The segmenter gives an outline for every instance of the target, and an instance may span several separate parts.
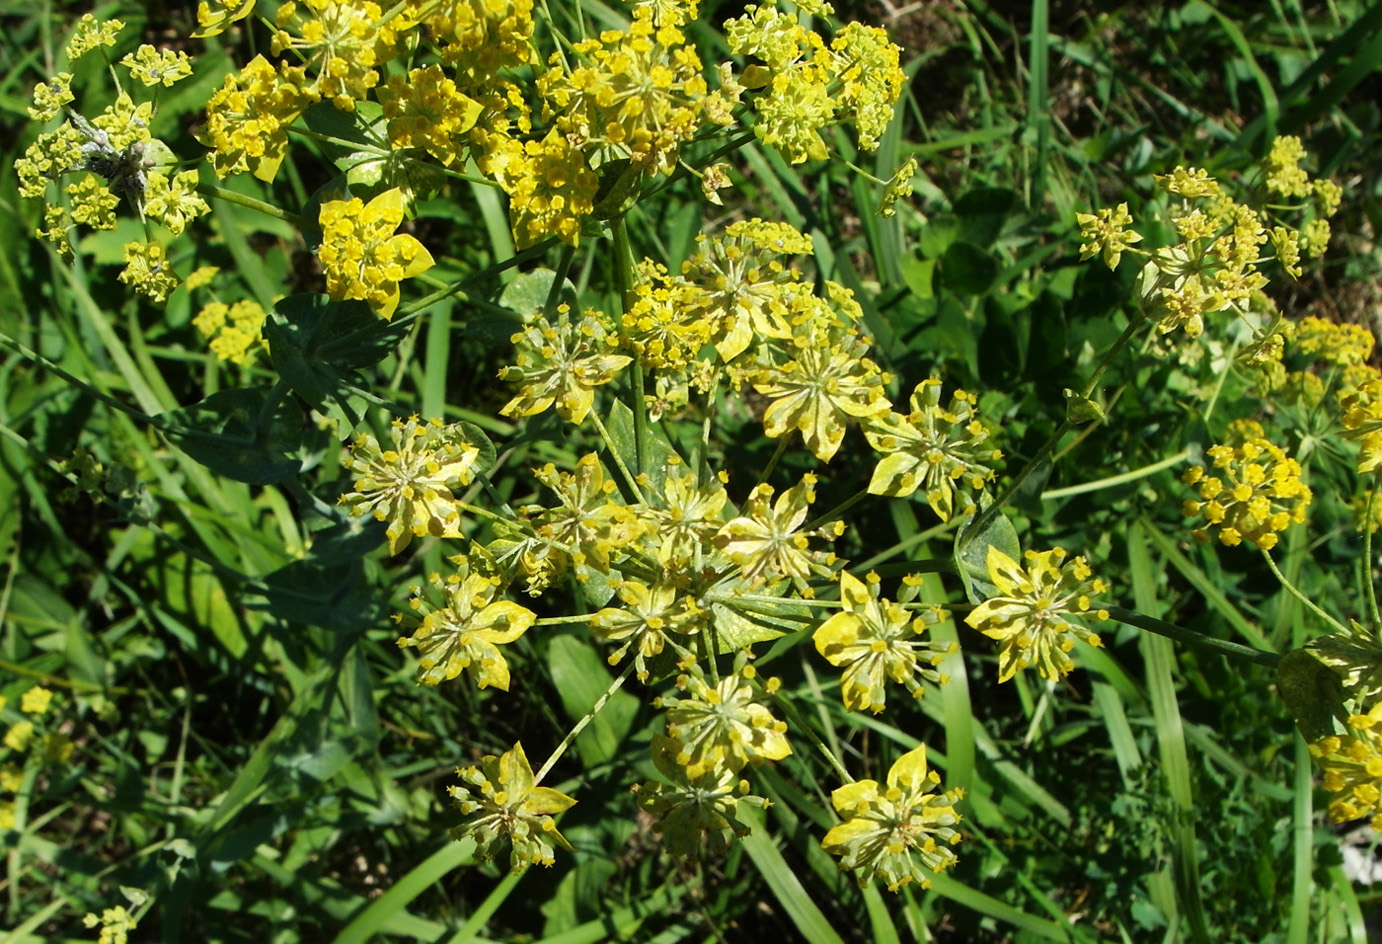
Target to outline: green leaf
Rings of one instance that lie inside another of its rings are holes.
[[[316,102],[302,114],[303,121],[312,132],[337,140],[320,142],[323,152],[343,171],[348,171],[359,159],[360,148],[348,145],[360,145],[377,150],[383,137],[374,133],[372,129],[382,124],[382,106],[374,102],[360,101],[353,112],[342,111],[328,102]]]
[[[487,343],[507,345],[515,333],[538,318],[545,309],[557,274],[550,269],[542,268],[517,275],[505,288],[498,300],[498,307],[476,308],[469,313],[464,335]],[[559,301],[566,304],[574,311],[578,310],[578,300],[570,282],[561,285]]]
[[[600,183],[595,199],[592,215],[595,220],[606,221],[621,216],[634,204],[640,193],[643,176],[643,168],[634,166],[628,159],[620,159],[604,163],[599,170]]]
[[[994,285],[1000,270],[999,262],[984,248],[969,242],[957,241],[948,247],[941,259],[939,270],[940,284],[945,288],[960,295],[980,295],[985,293]]]
[[[997,593],[997,587],[989,580],[987,564],[988,547],[993,546],[1014,560],[1021,562],[1021,544],[1015,529],[1010,521],[1000,513],[992,516],[980,532],[972,532],[977,519],[971,519],[957,534],[954,555],[956,564],[970,602],[977,604]]]
[[[191,406],[164,415],[174,427],[168,434],[169,439],[191,457],[217,474],[239,481],[257,485],[271,484],[293,477],[303,464],[293,453],[300,447],[303,437],[304,415],[292,398],[283,398],[273,407],[262,429],[260,425],[271,387],[260,386],[218,392]]]
[[[574,722],[584,716],[608,690],[613,681],[607,662],[602,658],[592,643],[571,634],[552,638],[547,658],[550,675],[568,718]],[[620,746],[629,733],[638,710],[638,699],[626,691],[617,691],[610,697],[576,741],[576,746],[587,769],[612,760],[618,754]]]
[[[384,625],[387,617],[385,600],[365,577],[363,564],[359,559],[342,564],[307,559],[290,563],[264,578],[268,612],[282,619],[332,630],[355,630]]]
[[[660,426],[650,424],[646,431],[646,447],[648,452],[643,465],[649,481],[645,488],[655,492],[661,489],[669,469],[673,467],[680,467],[684,474],[688,467],[676,449],[667,439]],[[611,405],[607,426],[612,447],[627,469],[634,470],[639,469],[635,424],[632,411],[623,401],[617,400]]]
[[[987,249],[992,246],[1001,233],[1009,217],[1020,204],[1020,197],[1013,189],[982,187],[971,190],[960,197],[953,206],[953,213],[958,219],[958,239]]]
[[[1305,649],[1296,649],[1285,654],[1276,667],[1277,689],[1305,740],[1310,743],[1339,732],[1336,717],[1344,701],[1343,684],[1338,674]]]

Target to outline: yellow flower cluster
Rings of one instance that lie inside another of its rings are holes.
[[[315,79],[303,91],[312,97],[326,100],[342,111],[353,111],[357,100],[363,100],[379,79],[378,66],[390,59],[399,47],[397,33],[378,5],[370,0],[291,0],[279,7],[275,20],[277,27],[271,45],[271,52],[276,56],[292,50],[306,72],[315,72]]]
[[[221,88],[211,95],[206,107],[207,123],[201,133],[201,142],[213,149],[212,162],[218,176],[222,177],[247,170],[260,180],[272,182],[287,152],[287,129],[308,105],[317,100],[316,89],[308,85],[304,68],[282,65],[276,68],[262,56],[257,56],[238,73],[227,76]]]
[[[1292,334],[1292,345],[1294,349],[1319,361],[1339,367],[1349,367],[1367,364],[1371,357],[1375,342],[1373,335],[1364,325],[1339,323],[1309,315],[1297,323]]]
[[[667,176],[676,168],[680,146],[691,138],[706,120],[728,125],[736,100],[732,93],[710,92],[698,54],[679,29],[672,25],[654,26],[651,7],[638,7],[628,31],[606,31],[597,39],[576,44],[570,52],[554,54],[538,84],[547,118],[565,138],[599,154],[602,161],[626,157],[634,166]],[[565,67],[568,56],[580,64]]]
[[[555,862],[553,844],[572,852],[572,847],[557,829],[553,816],[570,808],[577,801],[553,788],[537,786],[534,773],[520,742],[501,756],[485,755],[479,765],[457,769],[462,785],[448,787],[448,792],[464,816],[479,815],[452,830],[453,839],[473,839],[476,844],[476,857],[483,861],[496,859],[504,841],[512,842],[511,867],[515,872],[532,864],[551,865]]]
[[[473,480],[481,453],[469,428],[460,424],[446,426],[436,419],[423,423],[415,416],[406,421],[395,420],[390,429],[391,448],[382,450],[376,438],[364,433],[354,441],[342,465],[357,476],[353,491],[341,495],[339,503],[348,506],[353,517],[369,512],[378,520],[388,522],[387,534],[391,553],[400,553],[415,536],[460,537],[460,509],[456,492]]]
[[[54,727],[45,720],[54,699],[54,692],[41,686],[35,686],[26,690],[20,698],[18,709],[24,717],[10,724],[0,742],[2,748],[0,764],[0,830],[9,830],[15,827],[14,802],[7,797],[17,793],[43,768],[66,763],[74,752],[74,744],[65,734],[43,732]],[[5,709],[6,699],[0,695],[0,710]]]
[[[455,82],[445,74],[441,66],[434,64],[412,70],[405,76],[392,75],[377,93],[386,118],[390,146],[396,149],[418,148],[427,151],[444,165],[456,164],[464,160],[464,134],[474,126],[482,111],[480,104],[459,91]]]
[[[486,143],[490,150],[478,160],[481,169],[498,181],[510,198],[511,223],[518,247],[525,248],[553,235],[572,247],[579,244],[582,221],[592,214],[600,182],[581,154],[567,138],[553,130],[544,139],[521,142],[495,134]]]
[[[756,93],[751,101],[757,116],[753,129],[761,141],[782,151],[792,163],[824,159],[829,155],[821,132],[835,123],[854,123],[862,149],[874,150],[906,80],[899,66],[898,50],[881,29],[852,23],[840,31],[829,46],[821,36],[799,24],[796,13],[787,14],[772,6],[748,4],[743,15],[724,24],[730,49],[735,54],[762,60],[744,70],[742,85]]]
[[[124,250],[125,269],[120,273],[119,279],[156,302],[162,303],[179,284],[179,280],[173,270],[162,245],[152,242],[147,243],[133,242],[125,245]]]
[[[885,686],[888,679],[906,686],[916,698],[923,693],[920,677],[941,685],[949,679],[937,670],[945,656],[954,650],[953,646],[937,646],[921,637],[939,618],[934,610],[927,609],[915,614],[899,604],[880,597],[880,577],[871,571],[864,582],[846,572],[840,575],[840,598],[843,608],[819,626],[812,636],[816,649],[832,665],[842,669],[841,692],[844,705],[851,710],[881,712],[886,704]]]
[[[821,843],[826,852],[841,857],[840,869],[857,873],[861,888],[876,878],[893,891],[914,882],[922,889],[930,887],[930,876],[944,872],[959,860],[949,846],[961,840],[956,827],[962,819],[953,806],[963,797],[962,791],[932,792],[940,782],[939,774],[928,767],[925,744],[901,756],[890,768],[884,785],[870,779],[851,782],[831,792],[832,805],[844,821],[831,829]]]
[[[1083,623],[1069,619],[1086,615],[1100,621],[1110,618],[1106,609],[1091,610],[1094,597],[1108,592],[1108,586],[1102,579],[1094,578],[1083,556],[1066,560],[1066,552],[1059,548],[1043,552],[1027,551],[1025,568],[993,545],[988,546],[986,564],[989,580],[998,591],[968,614],[965,623],[1000,642],[999,682],[1009,680],[1020,670],[1032,664],[1045,679],[1055,682],[1075,668],[1068,654],[1073,649],[1075,637],[1097,648],[1102,640]]]
[[[963,491],[980,494],[995,475],[989,464],[1001,459],[1001,451],[984,445],[989,434],[976,417],[977,399],[962,390],[954,391],[947,409],[940,408],[942,383],[935,377],[918,384],[911,397],[912,412],[906,415],[890,412],[869,418],[863,427],[870,446],[883,455],[867,488],[871,494],[905,497],[923,488],[930,508],[945,522],[957,512],[969,515],[975,506],[973,498],[957,509],[955,497]]]
[[[1196,538],[1207,542],[1210,528],[1217,528],[1219,541],[1226,546],[1236,546],[1245,540],[1267,551],[1276,546],[1279,534],[1291,524],[1303,522],[1313,493],[1303,481],[1301,464],[1265,438],[1252,438],[1236,446],[1221,444],[1207,450],[1215,474],[1208,474],[1203,466],[1194,465],[1183,474],[1182,481],[1197,488],[1200,498],[1184,500],[1183,513],[1188,517],[1203,516],[1207,526],[1194,531]]]
[[[1382,830],[1382,730],[1378,727],[1382,719],[1382,700],[1364,714],[1350,716],[1348,726],[1355,732],[1346,737],[1328,736],[1309,745],[1311,755],[1324,771],[1323,786],[1330,792],[1329,813],[1332,822],[1341,823],[1371,815],[1372,829]]]
[[[1148,259],[1142,274],[1147,309],[1162,335],[1182,328],[1191,339],[1203,333],[1205,315],[1226,311],[1243,314],[1268,281],[1258,268],[1273,257],[1292,278],[1301,276],[1301,260],[1321,256],[1330,238],[1327,217],[1337,210],[1341,190],[1328,180],[1311,181],[1298,164],[1305,153],[1298,138],[1278,137],[1261,168],[1265,190],[1275,198],[1313,198],[1312,204],[1259,210],[1233,199],[1204,169],[1180,167],[1155,179],[1166,193],[1180,199],[1172,205],[1169,219],[1180,240],[1175,244],[1147,252],[1131,248],[1143,238],[1134,228],[1126,204],[1077,215],[1081,238],[1081,258],[1101,255],[1109,268],[1116,268],[1124,252],[1134,252]],[[1285,210],[1305,211],[1307,217],[1299,227],[1278,220],[1276,213]]]
[[[510,679],[509,665],[497,646],[515,642],[534,622],[537,614],[515,603],[497,598],[503,588],[500,578],[481,569],[472,569],[469,558],[458,556],[451,558],[458,570],[444,579],[438,574],[431,575],[430,584],[445,600],[440,607],[434,606],[417,590],[410,602],[414,616],[395,615],[396,622],[413,634],[396,640],[400,648],[416,648],[421,655],[418,670],[418,683],[436,685],[468,672],[479,688],[493,687],[507,692]]]
[[[420,275],[435,264],[428,250],[412,235],[394,233],[403,221],[406,205],[403,192],[396,188],[381,193],[366,204],[358,198],[323,202],[319,217],[322,233],[319,255],[327,281],[327,290],[333,299],[364,299],[382,318],[390,319],[397,308],[401,295],[399,284],[403,279]]]
[[[556,324],[543,323],[530,325],[511,338],[517,349],[515,364],[501,371],[501,379],[520,384],[520,392],[500,410],[504,416],[533,416],[554,406],[559,416],[576,425],[582,423],[593,406],[595,387],[609,383],[633,360],[628,356],[614,353],[616,341],[609,336],[602,323],[602,314],[591,310],[573,322],[565,305],[559,309]]]
[[[260,352],[267,351],[267,344],[261,332],[267,315],[257,301],[245,299],[228,306],[220,302],[213,302],[204,306],[192,322],[202,335],[210,340],[209,348],[219,359],[243,366],[250,364]]]

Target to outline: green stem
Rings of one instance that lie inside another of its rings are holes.
[[[539,784],[554,765],[607,702],[623,685],[634,669],[634,662],[631,660],[621,673],[610,685],[589,710],[573,727],[557,746],[538,772],[534,776],[534,783]]]
[[[1280,570],[1268,551],[1261,549],[1261,553],[1269,568],[1284,588],[1324,621],[1340,633],[1348,633],[1348,629],[1331,616],[1306,595],[1292,584]]]
[[[793,734],[804,735],[807,739],[838,774],[842,784],[854,783],[854,779],[837,756],[829,748],[815,731],[811,725],[805,722],[790,699],[783,697],[780,691],[769,693],[774,701],[790,721]],[[766,685],[761,689],[766,691]]]
[[[1190,457],[1190,450],[1184,450],[1175,455],[1141,468],[1106,478],[1082,483],[1064,488],[1048,490],[1041,495],[1042,500],[1062,498],[1122,485],[1151,475],[1162,470],[1184,462]]]
[[[574,259],[575,247],[563,244],[552,284],[544,302],[542,316],[548,323],[552,321],[560,304],[562,288],[566,283],[569,271]]]
[[[145,424],[166,432],[170,428],[161,419],[130,406],[108,395],[70,373],[52,361],[5,334],[0,333],[0,344],[10,348],[22,357],[52,373],[93,398]]]
[[[574,615],[551,617],[545,617],[539,618],[534,622],[533,626],[546,626],[577,623],[587,623],[591,621],[595,614],[574,614]]]
[[[1206,636],[1158,619],[1120,607],[1109,607],[1108,611],[1111,618],[1119,622],[1152,632],[1177,642],[1181,642],[1216,652],[1230,658],[1240,659],[1274,669],[1281,658],[1278,654],[1252,648],[1235,643]]]
[[[830,522],[842,518],[845,512],[868,496],[869,493],[865,487],[830,510],[807,523],[801,529],[802,533],[810,532]]]
[[[1045,444],[1024,465],[998,499],[982,511],[968,532],[979,535],[1000,511],[1039,465],[1054,449],[1061,439],[1074,425],[1068,417],[1060,424]],[[1141,316],[1132,318],[1121,334],[1105,354],[1096,368],[1081,395],[1084,400],[1092,399],[1100,380],[1114,358],[1127,344],[1142,326]]]
[[[628,235],[626,215],[621,215],[611,223],[614,248],[614,269],[621,307],[616,323],[622,324],[623,316],[631,304],[634,285],[633,256],[631,243]],[[635,358],[633,378],[633,395],[635,402],[631,404],[634,423],[635,441],[635,468],[640,475],[647,471],[648,439],[647,405],[645,395],[645,380],[640,363]]]
[[[779,439],[774,453],[770,460],[759,477],[757,484],[760,485],[764,484],[768,479],[783,455],[784,455],[790,439],[790,435],[783,435]]]
[[[599,415],[595,410],[591,410],[588,415],[592,418],[611,456],[638,502],[646,504],[646,499],[642,493],[637,478],[633,475],[616,448],[610,435]],[[635,416],[639,415],[635,411]]]
[[[274,205],[250,196],[215,185],[199,183],[196,188],[198,193],[210,199],[215,199],[256,211],[278,220],[286,222],[300,230],[307,228],[311,222],[305,217],[292,213]]]
[[[1370,626],[1375,635],[1382,631],[1382,620],[1379,616],[1378,604],[1372,575],[1373,571],[1372,541],[1373,531],[1373,509],[1379,484],[1382,479],[1382,470],[1374,471],[1365,509],[1363,527],[1364,535],[1363,580],[1365,591],[1365,598]]]

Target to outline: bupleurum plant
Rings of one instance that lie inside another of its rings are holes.
[[[1304,724],[1337,820],[1382,817],[1382,631],[1369,575],[1348,628],[1295,587],[1271,555],[1310,525],[1312,463],[1367,483],[1357,514],[1370,560],[1382,450],[1382,385],[1366,331],[1280,313],[1265,291],[1325,254],[1341,188],[1307,173],[1301,141],[1280,136],[1254,168],[1220,177],[1184,165],[1158,177],[1160,225],[1134,218],[1126,203],[1075,215],[1079,256],[1137,276],[1117,337],[1093,355],[1057,423],[1010,436],[997,391],[958,388],[942,362],[900,365],[883,350],[869,290],[808,227],[761,217],[736,189],[766,153],[783,166],[851,158],[880,146],[906,80],[898,48],[880,28],[838,21],[826,2],[750,4],[721,24],[701,22],[695,4],[639,3],[589,19],[516,0],[483,2],[203,2],[198,37],[252,33],[263,51],[214,83],[195,134],[205,151],[177,155],[158,135],[166,90],[198,73],[195,58],[146,45],[117,59],[122,23],[82,20],[64,57],[105,56],[114,100],[84,114],[66,70],[35,87],[30,117],[45,128],[16,165],[21,196],[42,202],[40,236],[62,260],[87,262],[91,233],[139,234],[120,246],[120,279],[151,303],[184,305],[189,338],[242,385],[159,416],[102,395],[214,472],[256,488],[283,484],[294,501],[270,507],[305,558],[320,534],[339,532],[411,576],[390,632],[418,684],[479,689],[498,699],[542,689],[540,648],[574,636],[618,672],[536,768],[518,739],[494,753],[478,737],[455,759],[453,837],[518,872],[575,851],[557,822],[574,804],[601,804],[576,777],[558,788],[546,782],[623,687],[638,688],[654,713],[638,732],[640,768],[620,773],[649,829],[674,856],[708,861],[757,829],[784,772],[815,771],[791,790],[827,797],[834,813],[797,823],[862,886],[922,889],[956,865],[969,814],[963,788],[942,789],[943,755],[897,727],[886,752],[866,751],[849,739],[868,722],[884,731],[904,694],[920,700],[964,671],[964,653],[996,663],[995,681],[1056,696],[1085,657],[1148,633],[1266,666],[1281,654],[1209,637],[1118,605],[1127,589],[1100,575],[1114,555],[1106,545],[1064,551],[1030,513],[1068,437],[1118,415],[1100,385],[1108,370],[1174,362],[1186,389],[1210,402],[1226,376],[1263,393],[1261,417],[1228,420],[1205,409],[1206,442],[1189,442],[1179,458],[1188,537],[1254,547],[1281,584],[1332,630],[1295,648],[1339,677],[1332,730]],[[420,406],[399,392],[424,316],[460,301],[475,333],[506,344],[493,389],[470,403],[433,388]],[[311,252],[290,293],[239,279],[196,255],[215,206],[259,213]],[[477,191],[507,212],[488,258],[451,256],[432,225]],[[630,229],[685,179],[695,200],[731,209],[673,250]],[[25,717],[10,720],[4,786],[11,794],[72,744],[41,740]],[[869,556],[867,528],[923,515],[947,559],[905,554],[922,539]],[[913,156],[879,184],[878,216],[893,217],[919,167]],[[1282,684],[1293,711],[1318,718],[1320,693]],[[96,493],[96,463],[85,454],[60,470]],[[135,922],[122,908],[100,918],[102,938],[121,939]],[[327,181],[309,195],[296,166],[316,156]],[[767,461],[733,461],[733,450],[762,437]],[[246,579],[279,606],[300,589]],[[810,685],[788,686],[775,673],[795,659]],[[31,689],[19,711],[42,716],[40,689]]]

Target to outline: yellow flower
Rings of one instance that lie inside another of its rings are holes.
[[[396,149],[418,148],[426,151],[447,166],[464,160],[465,139],[462,135],[473,127],[482,110],[482,105],[458,91],[455,81],[446,76],[439,64],[410,70],[407,76],[391,76],[386,84],[379,89],[378,95],[387,123],[387,130],[391,146]]]
[[[1200,500],[1187,499],[1182,505],[1186,517],[1203,515],[1207,524],[1217,528],[1220,542],[1227,546],[1237,546],[1244,539],[1267,551],[1276,546],[1279,534],[1291,524],[1303,522],[1313,493],[1303,481],[1301,465],[1265,438],[1253,438],[1238,446],[1214,445],[1207,452],[1218,475],[1209,475],[1201,465],[1192,466],[1182,477],[1183,483],[1197,487]],[[1208,540],[1208,528],[1193,532],[1199,540]]]
[[[392,554],[400,553],[415,536],[460,537],[460,515],[455,492],[472,481],[481,451],[468,428],[460,424],[444,425],[437,418],[422,424],[415,415],[406,422],[394,420],[390,432],[393,448],[382,450],[374,436],[363,434],[354,441],[342,465],[356,475],[354,490],[341,496],[340,503],[349,506],[353,517],[371,512],[377,520],[389,522],[387,533]]]
[[[213,165],[219,177],[250,170],[256,178],[271,183],[287,152],[287,129],[304,109],[318,98],[315,89],[307,87],[304,69],[284,65],[276,69],[261,55],[254,58],[237,74],[227,75],[221,88],[211,95],[206,107],[207,123],[199,139],[213,150]]]
[[[558,415],[579,426],[593,407],[595,387],[610,383],[632,360],[630,356],[613,353],[616,342],[605,330],[601,313],[589,309],[576,321],[571,320],[567,307],[561,306],[554,325],[540,319],[512,337],[517,348],[516,363],[501,370],[501,379],[521,385],[519,393],[499,411],[503,416],[532,416],[554,406]]]
[[[929,875],[941,873],[959,861],[948,845],[958,842],[961,834],[954,828],[962,819],[953,806],[963,795],[961,791],[931,792],[940,781],[939,774],[928,768],[925,744],[901,756],[890,768],[884,786],[873,780],[859,780],[832,791],[832,805],[844,821],[831,829],[822,840],[822,849],[841,858],[840,869],[855,872],[861,888],[874,879],[885,881],[890,892],[914,881],[923,889],[930,886]]]
[[[679,593],[676,586],[666,583],[657,583],[651,586],[635,581],[623,581],[618,584],[617,594],[624,607],[604,607],[591,618],[590,627],[592,634],[603,641],[623,643],[608,659],[611,665],[619,664],[631,648],[635,649],[635,667],[638,678],[644,681],[648,675],[646,660],[655,658],[670,644],[680,656],[685,657],[690,653],[669,634],[688,635],[699,631],[697,606]]]
[[[307,68],[315,70],[317,77],[310,87],[315,95],[328,100],[341,111],[353,111],[357,100],[363,100],[380,79],[376,67],[391,58],[399,46],[393,18],[386,18],[378,4],[368,0],[303,0],[299,3],[289,1],[279,7],[275,20],[278,30],[271,41],[271,51],[275,56],[291,49]]]
[[[74,61],[94,49],[113,46],[117,35],[126,25],[116,18],[99,22],[93,14],[85,13],[74,27],[66,48],[67,59]]]
[[[749,782],[738,776],[738,771],[724,765],[713,766],[694,777],[676,760],[685,750],[680,742],[661,734],[653,734],[651,749],[654,765],[667,783],[651,782],[635,786],[634,791],[640,808],[658,819],[651,828],[665,839],[668,852],[675,856],[693,856],[703,852],[714,855],[727,849],[730,836],[747,836],[750,828],[737,820],[737,807],[740,802],[766,808],[767,800],[749,794]]]
[[[1295,198],[1303,198],[1311,195],[1312,188],[1307,174],[1298,164],[1307,155],[1299,137],[1288,135],[1275,138],[1264,165],[1267,174],[1266,182],[1269,189],[1280,196]]]
[[[744,504],[743,513],[723,526],[715,537],[715,543],[741,570],[746,579],[756,582],[779,577],[789,577],[804,595],[811,596],[811,588],[805,583],[811,575],[824,569],[826,555],[809,550],[809,533],[800,531],[815,496],[815,476],[807,473],[799,484],[789,489],[772,502],[774,489],[765,483],[757,486]]]
[[[896,603],[880,598],[880,581],[876,573],[868,573],[867,585],[851,574],[842,573],[840,577],[840,597],[843,608],[823,623],[812,635],[817,651],[833,665],[844,668],[841,683],[842,702],[851,710],[870,710],[876,714],[885,707],[887,679],[904,684],[919,698],[923,690],[916,676],[921,675],[938,684],[947,680],[936,670],[951,647],[938,648],[921,638],[929,626],[938,620],[933,610],[914,614]]]
[[[185,52],[166,49],[160,51],[145,43],[137,51],[122,58],[119,64],[129,69],[134,77],[147,86],[161,85],[169,88],[178,81],[192,75],[192,67],[190,58]]]
[[[1123,251],[1142,239],[1141,235],[1129,228],[1133,222],[1126,203],[1121,203],[1114,209],[1099,208],[1094,214],[1077,213],[1076,218],[1079,225],[1081,238],[1086,241],[1080,246],[1081,259],[1086,260],[1100,254],[1110,269],[1116,269]]]
[[[599,188],[599,179],[589,167],[584,156],[555,128],[541,140],[531,140],[521,143],[499,133],[484,136],[485,153],[477,160],[481,169],[496,180],[510,197],[511,226],[518,248],[526,248],[549,236],[554,236],[573,247],[578,245],[582,221],[594,211],[594,201]]]
[[[888,412],[891,405],[882,392],[886,377],[867,355],[869,345],[852,325],[834,315],[823,301],[812,296],[811,301],[818,311],[796,329],[786,353],[792,358],[781,364],[770,364],[751,374],[754,390],[771,400],[763,419],[765,435],[775,439],[795,429],[802,433],[807,448],[822,461],[830,461],[844,438],[847,417],[866,418]]]
[[[665,699],[669,736],[683,745],[675,760],[686,769],[688,778],[695,779],[716,768],[738,771],[747,764],[782,759],[793,751],[786,737],[786,724],[777,719],[758,700],[757,690],[751,682],[756,673],[742,652],[736,661],[736,670],[713,684],[697,673],[678,677],[678,688],[688,693],[688,697]],[[779,682],[771,679],[765,683],[769,692],[776,690]]]
[[[924,487],[929,506],[945,522],[957,512],[955,496],[963,490],[980,493],[995,474],[988,464],[1001,458],[1001,451],[984,446],[989,434],[976,417],[977,397],[956,389],[946,410],[940,407],[942,382],[933,377],[918,384],[911,397],[912,413],[905,415],[888,412],[865,420],[864,431],[871,448],[884,455],[875,470],[867,490],[872,494],[905,497]],[[967,515],[975,504],[969,499],[957,510]]]
[[[46,713],[53,698],[53,691],[40,686],[36,686],[25,691],[21,698],[20,707],[21,712],[28,714],[42,715]]]
[[[995,546],[989,545],[986,563],[988,575],[998,592],[971,611],[965,623],[1000,642],[1000,682],[1009,680],[1021,669],[1034,664],[1043,678],[1055,682],[1075,668],[1067,653],[1074,647],[1072,635],[1096,647],[1103,645],[1097,635],[1081,623],[1069,621],[1068,616],[1088,614],[1098,620],[1108,620],[1107,610],[1091,611],[1091,595],[1105,593],[1109,587],[1100,579],[1090,579],[1091,572],[1082,556],[1065,561],[1066,552],[1059,548],[1044,552],[1027,551],[1025,557],[1029,565],[1025,569]]]
[[[486,755],[479,765],[456,770],[464,785],[448,787],[448,792],[464,815],[480,813],[479,817],[453,829],[451,833],[454,839],[472,838],[477,844],[476,857],[483,861],[494,860],[505,838],[512,842],[511,869],[517,873],[532,864],[552,865],[554,861],[553,843],[568,851],[573,851],[568,841],[558,832],[553,816],[571,807],[576,800],[552,788],[536,786],[533,772],[520,743],[500,756]]]
[[[124,247],[124,255],[126,266],[119,275],[119,279],[156,302],[163,303],[170,292],[178,286],[179,282],[168,261],[163,247],[156,243],[131,242]]]
[[[357,198],[322,203],[320,214],[322,238],[319,254],[326,277],[328,292],[333,299],[364,299],[382,318],[390,319],[397,308],[401,295],[399,284],[403,279],[417,276],[431,268],[434,262],[428,250],[412,235],[394,233],[403,220],[406,200],[401,189],[395,188],[379,194],[366,204]]]
[[[195,38],[206,38],[220,34],[230,25],[249,16],[255,7],[257,0],[201,0],[197,10],[198,29],[191,34]]]
[[[1193,198],[1219,195],[1220,191],[1218,183],[1202,168],[1186,168],[1178,165],[1170,175],[1154,175],[1155,182],[1169,193],[1187,198]]]
[[[1309,746],[1310,753],[1324,772],[1323,785],[1333,795],[1328,803],[1331,822],[1340,823],[1370,815],[1373,830],[1382,830],[1382,731],[1377,727],[1382,718],[1382,702],[1377,702],[1366,714],[1350,716],[1347,723],[1354,733],[1349,737],[1327,736]]]
[[[70,87],[72,73],[58,73],[47,83],[38,83],[33,91],[34,105],[26,110],[30,119],[41,124],[50,121],[61,113],[64,106],[75,99]]]
[[[101,927],[96,944],[126,944],[129,933],[137,929],[137,922],[124,906],[119,906],[109,909],[105,909],[99,917],[94,914],[84,915],[83,923],[87,929]]]
[[[35,728],[32,722],[25,720],[14,723],[7,731],[3,739],[3,745],[15,751],[21,752],[27,749],[35,733]]]
[[[443,594],[445,601],[441,608],[435,608],[418,593],[410,602],[411,609],[422,617],[398,615],[395,620],[412,631],[412,637],[400,637],[397,642],[401,648],[415,647],[420,653],[418,681],[423,684],[436,685],[468,671],[479,688],[494,687],[507,692],[510,680],[509,666],[497,647],[517,640],[537,619],[533,612],[511,601],[495,599],[501,588],[500,578],[472,570],[466,556],[450,558],[459,570],[444,580],[437,573],[431,576],[431,585]]]
[[[606,478],[603,468],[596,454],[588,454],[579,458],[574,473],[559,472],[552,463],[534,472],[536,477],[552,491],[557,500],[557,505],[543,510],[532,520],[538,534],[545,541],[562,546],[577,565],[589,566],[602,573],[609,573],[611,553],[634,542],[642,532],[641,523],[632,509],[616,500],[618,493],[614,482]]]
[[[257,301],[246,299],[229,306],[219,302],[212,302],[203,307],[192,322],[204,336],[210,339],[209,349],[220,359],[244,366],[251,363],[258,352],[267,350],[267,344],[261,333],[267,315]]]

